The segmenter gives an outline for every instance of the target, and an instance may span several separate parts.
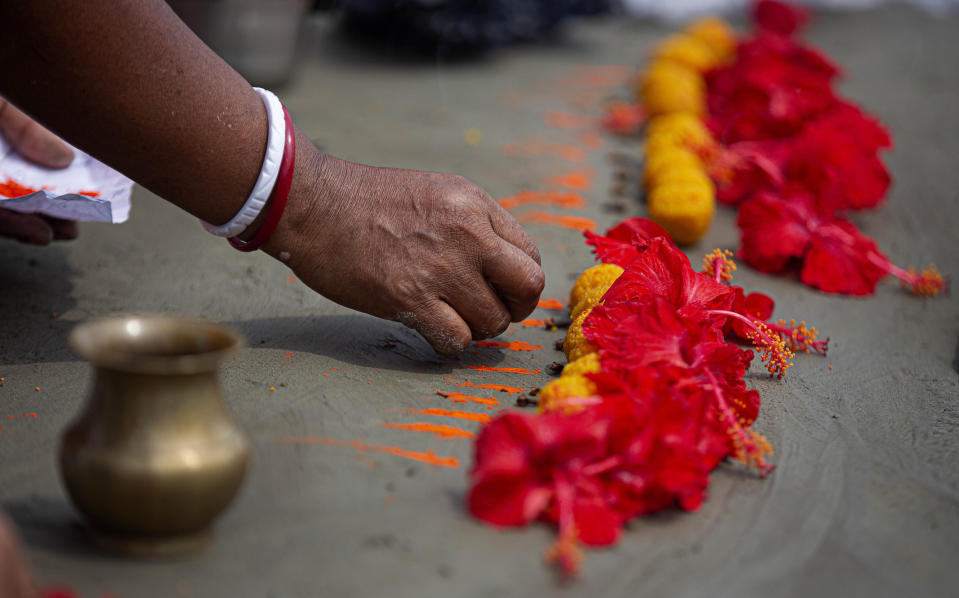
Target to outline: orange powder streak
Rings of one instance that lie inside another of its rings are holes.
[[[462,437],[463,438],[475,438],[472,432],[451,426],[420,422],[418,423],[383,423],[382,427],[434,434],[440,437],[449,439]]]
[[[501,153],[507,157],[528,156],[549,157],[561,159],[573,162],[580,162],[585,161],[587,156],[586,151],[579,147],[569,145],[532,141],[526,142],[503,144],[500,149]]]
[[[575,193],[550,191],[522,191],[517,194],[501,198],[497,201],[505,210],[512,210],[522,205],[534,204],[541,205],[550,205],[567,209],[580,209],[586,207],[587,201],[580,195]]]
[[[475,384],[468,381],[458,382],[454,381],[450,378],[446,378],[443,380],[449,382],[453,385],[463,387],[489,389],[514,394],[526,392],[526,389],[504,385],[488,383]]]
[[[565,306],[557,299],[553,298],[546,298],[548,299],[543,299],[538,302],[537,306],[541,308],[559,310],[566,310]]]
[[[574,189],[587,190],[591,187],[592,177],[588,174],[584,172],[571,172],[569,173],[559,174],[548,177],[544,180],[544,183],[551,186]]]
[[[455,403],[464,403],[469,402],[486,405],[498,406],[501,404],[498,400],[491,397],[479,397],[465,394],[458,392],[447,393],[440,391],[436,391],[436,394],[449,399]]]
[[[530,318],[520,322],[520,325],[526,327],[545,327],[546,325],[545,321],[540,319]]]
[[[439,408],[430,408],[419,410],[411,410],[410,413],[443,417],[448,417],[477,422],[485,424],[492,420],[491,416],[481,413],[477,413]]]
[[[38,191],[38,189],[25,186],[11,179],[7,179],[6,181],[0,183],[0,195],[7,197],[18,197],[28,195]]]
[[[554,110],[547,110],[544,115],[545,123],[551,127],[570,130],[585,129],[591,127],[594,121],[592,117],[586,115],[560,111]]]
[[[523,368],[510,368],[506,367],[502,368],[489,366],[482,366],[470,365],[466,367],[479,371],[490,372],[496,372],[513,373],[527,375],[533,375],[538,374],[542,371],[539,369],[532,370]]]
[[[601,148],[604,142],[602,136],[596,133],[587,133],[582,136],[581,141],[587,148],[592,149],[597,149]]]
[[[8,178],[5,182],[0,182],[0,196],[9,197],[19,197],[31,194],[43,189],[49,189],[45,187],[39,188],[34,188],[23,185],[16,181]],[[93,198],[100,198],[100,192],[89,190],[81,190],[73,193]]]
[[[310,436],[308,437],[295,437],[281,438],[278,442],[286,444],[323,444],[335,446],[350,446],[362,454],[368,451],[381,452],[442,467],[459,468],[458,458],[439,456],[430,450],[424,452],[410,451],[397,447],[366,444],[358,440],[352,440],[346,441],[322,437]]]
[[[533,345],[524,341],[520,341],[515,341],[508,342],[496,341],[487,341],[475,342],[473,346],[482,347],[495,347],[520,352],[541,350],[543,345],[539,344]]]
[[[555,225],[575,230],[591,230],[597,228],[597,223],[593,220],[585,217],[566,215],[560,215],[548,212],[540,211],[533,211],[516,217],[521,222],[532,222]]]

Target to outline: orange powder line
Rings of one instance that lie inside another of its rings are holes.
[[[585,150],[576,146],[567,145],[534,141],[514,143],[503,144],[500,149],[501,153],[507,157],[530,156],[550,157],[561,159],[572,162],[581,162],[586,160],[587,155]]]
[[[486,405],[499,406],[500,402],[496,399],[491,397],[479,397],[465,394],[458,392],[447,393],[440,391],[435,391],[437,395],[450,399],[453,403],[464,403],[469,402]]]
[[[526,327],[545,327],[546,325],[545,321],[540,319],[530,318],[520,322],[520,325]]]
[[[447,417],[482,423],[484,424],[489,422],[493,419],[489,415],[482,413],[477,413],[439,408],[429,408],[420,410],[410,410],[409,413],[442,417]]]
[[[527,342],[518,340],[516,341],[505,342],[499,341],[482,341],[473,343],[474,346],[479,347],[492,347],[501,348],[513,351],[521,352],[530,351],[537,351],[542,349],[542,345],[540,344],[533,345]]]
[[[559,310],[565,310],[566,308],[558,299],[552,298],[548,298],[546,299],[542,299],[538,302],[537,306],[541,308]]]
[[[543,205],[549,205],[567,209],[579,209],[583,208],[587,205],[587,201],[580,194],[569,192],[545,191],[534,191],[524,190],[516,194],[498,199],[498,203],[506,210],[512,210],[520,206],[532,204]]]
[[[593,220],[585,217],[566,215],[562,215],[541,211],[535,211],[520,215],[516,218],[521,222],[533,222],[558,226],[580,231],[596,229],[597,223]]]
[[[475,384],[467,380],[460,382],[453,381],[451,378],[444,378],[444,381],[446,381],[453,385],[461,387],[478,388],[500,391],[512,394],[526,392],[526,389],[504,385],[488,383]]]
[[[591,187],[592,181],[592,176],[585,172],[580,171],[554,175],[545,178],[543,182],[549,186],[582,190],[587,190]]]
[[[532,370],[523,368],[517,368],[482,366],[470,365],[466,367],[479,371],[490,372],[496,372],[513,373],[527,375],[533,375],[538,374],[542,371],[539,369]]]
[[[595,119],[593,117],[586,115],[555,110],[547,110],[544,114],[545,123],[549,126],[555,128],[571,130],[587,129],[593,125]]]
[[[386,423],[380,424],[384,427],[396,429],[434,434],[442,438],[452,439],[453,438],[468,438],[472,439],[475,435],[471,432],[457,427],[423,422],[415,423]]]
[[[601,148],[604,142],[602,136],[596,133],[592,132],[591,133],[587,133],[582,136],[581,141],[587,148],[592,149],[597,149]]]
[[[362,454],[368,451],[381,452],[442,467],[458,468],[460,464],[457,458],[453,457],[438,456],[431,450],[421,452],[405,450],[398,447],[366,444],[358,440],[341,440],[330,438],[309,436],[307,437],[290,437],[278,439],[280,443],[289,444],[323,444],[335,446],[350,446]]]

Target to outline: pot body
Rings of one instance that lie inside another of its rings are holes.
[[[59,457],[61,475],[70,498],[89,523],[97,541],[110,550],[142,555],[179,553],[205,545],[213,519],[231,502],[242,482],[248,461],[248,442],[225,408],[217,381],[216,364],[240,342],[236,336],[210,324],[160,318],[152,320],[137,319],[139,332],[133,343],[123,335],[131,320],[80,326],[70,338],[75,350],[91,360],[96,367],[94,385],[82,414],[63,434]],[[212,344],[206,334],[212,329],[215,333]],[[77,341],[84,334],[87,345]]]

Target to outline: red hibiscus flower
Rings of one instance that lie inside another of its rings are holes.
[[[819,118],[807,124],[791,145],[791,150],[786,169],[786,177],[811,193],[821,211],[832,215],[841,210],[871,208],[879,204],[885,195],[891,182],[891,177],[877,153],[881,149],[891,147],[891,140],[886,130],[875,120],[867,117],[856,107],[847,103],[841,103]]]
[[[888,274],[900,279],[904,287],[919,295],[930,296],[948,290],[948,283],[933,266],[918,273],[895,266],[881,253],[873,240],[861,233],[855,225],[843,219],[827,217],[818,212],[810,196],[798,192],[787,200],[768,194],[760,194],[740,206],[738,222],[742,242],[741,255],[746,262],[764,272],[781,272],[794,263],[801,263],[800,276],[804,283],[826,292],[859,295],[873,294],[878,282]]]
[[[661,227],[651,220],[645,218],[633,217],[624,220],[607,231],[605,236],[596,234],[591,231],[585,231],[586,244],[592,246],[597,259],[604,263],[610,263],[625,268],[637,258],[648,246],[648,242],[655,238],[665,238],[672,244],[669,234]]]
[[[664,238],[660,237],[649,241],[647,250],[626,267],[624,272],[610,288],[606,296],[620,302],[628,303],[644,295],[658,295],[665,299],[681,312],[687,309],[726,309],[731,305],[732,291],[726,286],[696,272],[691,266],[687,257]]]
[[[807,11],[799,7],[774,0],[761,0],[753,5],[752,12],[752,19],[760,29],[780,35],[789,36],[799,31],[807,22],[809,17]]]
[[[602,497],[603,490],[589,466],[606,458],[606,440],[610,421],[594,409],[571,415],[554,413],[535,416],[510,413],[501,416],[482,429],[475,446],[475,463],[471,475],[473,485],[467,500],[468,508],[472,515],[489,523],[501,526],[522,526],[538,518],[558,522],[560,538],[554,557],[566,573],[576,573],[576,540],[592,546],[612,544],[619,536],[621,518],[608,507]]]

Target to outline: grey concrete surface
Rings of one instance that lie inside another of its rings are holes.
[[[633,522],[616,547],[588,553],[581,581],[559,589],[541,557],[554,534],[542,525],[505,533],[482,526],[463,512],[472,443],[382,427],[383,422],[433,421],[475,429],[477,424],[408,413],[415,408],[444,407],[493,414],[481,404],[452,405],[434,392],[460,390],[446,379],[529,387],[546,383],[557,332],[518,327],[505,337],[543,344],[541,351],[518,353],[483,348],[458,360],[436,358],[424,342],[402,327],[349,312],[312,293],[265,255],[241,255],[203,232],[194,220],[138,187],[131,221],[123,226],[86,225],[76,242],[35,249],[0,240],[0,488],[0,505],[15,519],[41,581],[71,585],[90,598],[111,592],[120,598],[378,596],[642,596],[956,596],[959,585],[959,406],[956,357],[959,314],[954,297],[919,301],[887,282],[868,300],[822,295],[788,278],[766,277],[741,266],[736,281],[777,299],[777,316],[804,318],[833,339],[828,359],[802,355],[781,383],[754,367],[747,380],[764,398],[758,426],[775,447],[776,472],[764,481],[725,466],[713,473],[709,499],[697,513],[667,512]],[[231,409],[253,440],[253,464],[242,493],[217,525],[215,545],[193,557],[148,563],[105,556],[90,547],[58,481],[53,459],[59,432],[82,406],[91,370],[67,351],[64,338],[74,323],[119,312],[160,312],[204,317],[231,324],[244,333],[251,345],[228,364],[221,376]],[[606,19],[577,25],[553,43],[516,49],[477,63],[416,62],[355,49],[321,20],[310,24],[294,82],[279,91],[300,126],[335,155],[370,163],[462,173],[498,196],[538,187],[543,176],[570,168],[559,159],[503,157],[500,144],[528,140],[576,143],[573,134],[545,126],[543,111],[577,109],[536,83],[567,76],[579,65],[633,65],[670,27]],[[895,135],[896,149],[887,158],[896,182],[885,206],[855,219],[898,264],[937,263],[946,274],[959,275],[955,230],[959,220],[959,23],[896,7],[855,14],[823,14],[808,35],[847,68],[843,91],[882,117]],[[561,297],[592,259],[575,231],[532,224],[548,276],[545,297]],[[279,443],[289,436],[313,436],[386,445],[458,458],[460,468],[441,468],[370,450],[362,454],[348,446]],[[596,170],[587,214],[605,227],[620,216],[602,211],[612,176],[608,150],[635,151],[637,144],[607,141],[585,163]],[[692,259],[716,246],[736,247],[734,213],[723,210]],[[544,369],[536,376],[476,372],[470,364]],[[467,146],[462,136],[471,127],[485,133],[481,145]],[[514,395],[491,393],[507,408]]]

